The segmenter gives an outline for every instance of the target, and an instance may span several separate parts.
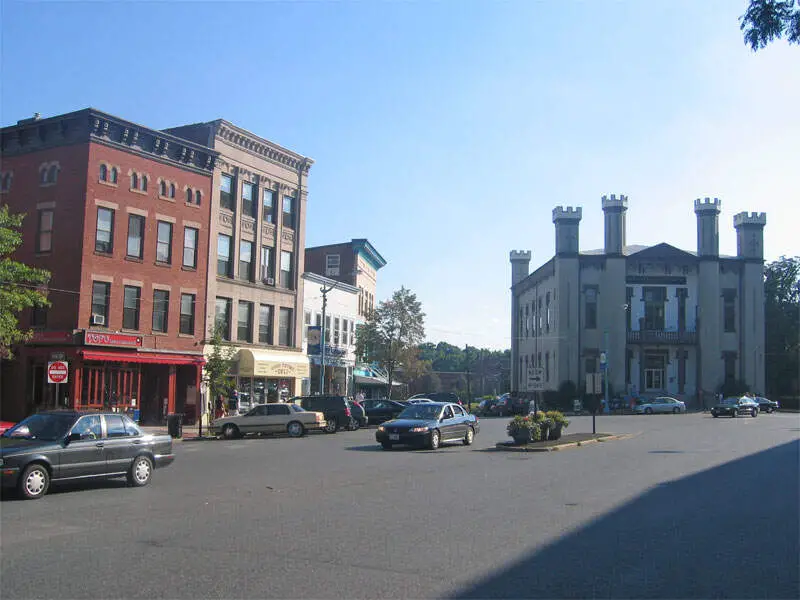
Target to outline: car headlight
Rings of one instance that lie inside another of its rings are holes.
[[[422,426],[418,427],[414,427],[409,430],[412,433],[421,433],[429,431],[429,427],[425,426]]]
[[[385,431],[385,427],[383,426],[378,426],[377,430],[383,432],[381,431]]]

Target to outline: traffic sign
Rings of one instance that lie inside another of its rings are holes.
[[[530,367],[528,371],[527,389],[533,391],[540,391],[544,389],[544,369],[539,367]]]
[[[47,373],[48,383],[53,383],[58,384],[68,382],[68,372],[69,374],[68,363],[65,361],[54,361],[48,363]]]
[[[600,355],[600,366],[601,370],[605,370],[606,369],[608,364],[607,361],[607,356],[606,352],[601,352]]]
[[[598,394],[598,395],[602,393],[602,377],[600,373],[586,373],[586,393],[589,394]]]

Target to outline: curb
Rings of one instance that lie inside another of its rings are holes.
[[[591,444],[633,438],[640,434],[596,434],[603,437],[573,442],[568,442],[552,446],[544,447],[516,446],[510,446],[503,442],[497,442],[496,448],[503,451],[512,452],[538,452],[538,453],[559,451],[563,449],[579,447]]]

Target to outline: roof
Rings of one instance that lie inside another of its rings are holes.
[[[626,245],[623,249],[623,256],[627,257],[644,258],[668,258],[677,257],[683,255],[687,257],[697,257],[697,252],[684,250],[663,242],[649,246],[637,244],[633,245]],[[601,256],[605,255],[605,249],[593,249],[581,251],[578,255],[582,256]],[[737,258],[736,256],[719,254],[719,258],[729,258],[733,259]]]

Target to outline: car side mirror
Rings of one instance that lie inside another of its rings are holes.
[[[66,442],[79,441],[81,440],[81,434],[76,432],[71,432],[66,439]]]

